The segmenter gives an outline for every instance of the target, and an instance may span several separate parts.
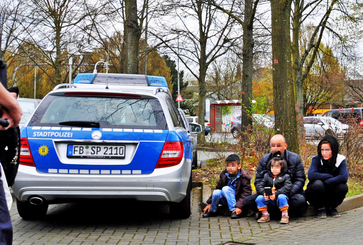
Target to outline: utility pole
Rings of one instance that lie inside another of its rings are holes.
[[[72,55],[69,59],[69,84],[73,83],[72,82],[72,70],[73,58]]]
[[[37,67],[35,64],[34,71],[34,99],[36,99],[36,86],[37,72]]]
[[[179,68],[179,59],[180,61],[179,54],[179,32],[178,34],[178,63],[177,76],[178,92],[178,97],[180,94],[180,83]],[[178,101],[178,108],[180,108],[180,101]]]
[[[145,46],[144,48],[145,56],[144,73],[146,76],[147,74],[147,60],[148,62],[147,55],[147,44],[148,38],[147,40],[148,28],[148,0],[146,2],[146,17],[145,22],[146,20],[145,29]]]

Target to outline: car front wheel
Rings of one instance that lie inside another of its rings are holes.
[[[48,204],[45,203],[37,205],[30,204],[29,202],[22,202],[18,200],[16,200],[17,208],[19,215],[25,220],[35,220],[43,218],[46,214],[48,209]]]

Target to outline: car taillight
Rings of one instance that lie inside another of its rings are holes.
[[[179,141],[166,141],[164,145],[163,149],[158,161],[156,168],[161,168],[174,166],[179,164],[183,158],[183,154],[184,150],[183,143]]]
[[[21,138],[20,143],[20,155],[19,164],[28,166],[32,166],[35,167],[35,165],[29,146],[28,139],[26,138]]]

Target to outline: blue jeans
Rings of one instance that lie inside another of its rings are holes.
[[[266,207],[274,207],[278,206],[279,210],[280,209],[283,207],[289,206],[288,203],[289,198],[284,194],[279,194],[277,198],[273,201],[270,200],[266,201],[263,195],[259,195],[256,199],[257,208]]]
[[[235,209],[236,201],[235,194],[235,190],[232,188],[228,186],[225,186],[221,189],[223,190],[218,189],[214,190],[212,196],[212,200],[210,212],[216,212],[217,210],[218,204],[220,203],[223,205],[227,205],[229,209],[229,210],[233,212]]]

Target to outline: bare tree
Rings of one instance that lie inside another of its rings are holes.
[[[67,64],[69,47],[73,41],[73,46],[78,49],[82,49],[87,45],[84,35],[79,27],[84,23],[87,16],[87,13],[84,8],[88,3],[84,0],[56,0],[52,1],[46,0],[29,0],[24,2],[27,10],[22,14],[25,16],[24,21],[20,23],[22,26],[22,35],[18,37],[18,41],[29,44],[21,46],[23,49],[18,51],[23,53],[25,57],[40,68],[47,75],[49,79],[54,85],[65,81],[68,77],[63,66]],[[43,69],[41,64],[46,64],[52,67],[53,71]],[[34,46],[34,48],[29,50],[24,47]],[[37,50],[37,52],[31,52],[31,50]]]
[[[3,60],[8,61],[19,42],[18,39],[21,34],[21,30],[20,23],[22,20],[22,13],[24,5],[19,1],[15,1],[5,0],[0,3],[0,59],[5,59]],[[5,58],[5,53],[10,54]]]
[[[353,100],[358,101],[361,103],[363,103],[363,79],[349,79],[345,81],[345,83],[346,87]]]
[[[101,8],[92,8],[88,10],[91,17],[92,24],[86,27],[84,31],[88,34],[89,38],[106,53],[102,55],[102,59],[108,59],[112,64],[114,70],[118,72],[133,73],[137,74],[143,71],[144,67],[139,67],[144,59],[143,65],[145,65],[147,55],[155,49],[149,46],[146,39],[142,39],[143,34],[147,33],[146,26],[159,11],[158,6],[158,1],[153,1],[145,0],[141,1],[131,0],[105,0]]]
[[[232,8],[228,10],[222,6],[223,0],[220,4],[213,0],[210,0],[211,4],[228,15],[235,20],[242,26],[243,30],[243,38],[242,61],[242,103],[242,109],[241,114],[242,116],[241,131],[244,132],[250,128],[252,124],[252,115],[251,111],[252,105],[252,89],[253,67],[254,43],[254,35],[253,35],[256,12],[259,0],[245,0],[243,9],[244,14],[243,21],[239,14],[235,11],[236,7]],[[236,5],[234,0],[230,2],[232,6]]]
[[[161,43],[176,55],[189,72],[198,82],[199,88],[198,123],[204,126],[205,105],[206,91],[206,81],[207,71],[211,63],[228,52],[233,47],[237,45],[240,38],[241,38],[240,31],[234,27],[235,20],[229,16],[224,17],[219,14],[216,8],[202,0],[181,0],[170,3],[169,7],[175,8],[175,19],[178,19],[177,23],[170,23],[171,28],[166,30],[167,33],[163,35],[160,33],[160,29],[152,31],[152,35],[161,41]],[[199,136],[204,142],[204,135],[200,134]],[[174,35],[168,35],[169,31]]]
[[[338,28],[338,22],[345,22],[358,23],[359,18],[354,17],[357,15],[348,9],[354,9],[354,12],[359,12],[361,8],[361,3],[352,1],[334,0],[311,0],[307,1],[301,0],[294,0],[294,4],[292,20],[292,25],[293,29],[292,34],[292,53],[293,67],[294,71],[293,76],[296,92],[295,97],[298,108],[298,112],[300,116],[305,115],[303,93],[303,85],[308,76],[311,69],[321,49],[321,45],[324,33],[328,32],[339,40],[341,46],[342,46],[354,37],[352,36],[348,38],[345,33],[349,24],[345,24],[344,29],[341,33]],[[305,45],[302,41],[302,27],[304,23],[310,21],[309,17],[316,18],[319,17],[311,32],[307,32],[310,34],[305,41],[304,39]]]
[[[345,73],[344,69],[341,69],[338,59],[334,57],[332,49],[321,44],[322,48],[318,54],[310,73],[304,82],[304,99],[306,102],[304,108],[305,111],[309,111],[312,109],[320,108],[322,105],[331,104],[335,104],[344,100],[344,96],[346,92],[344,85],[345,77]]]
[[[208,88],[207,96],[214,98],[218,100],[240,100],[242,92],[241,69],[241,65],[239,59],[235,57],[230,57],[226,59],[220,59],[217,61],[212,63],[212,69],[208,74],[206,80],[206,85]]]

